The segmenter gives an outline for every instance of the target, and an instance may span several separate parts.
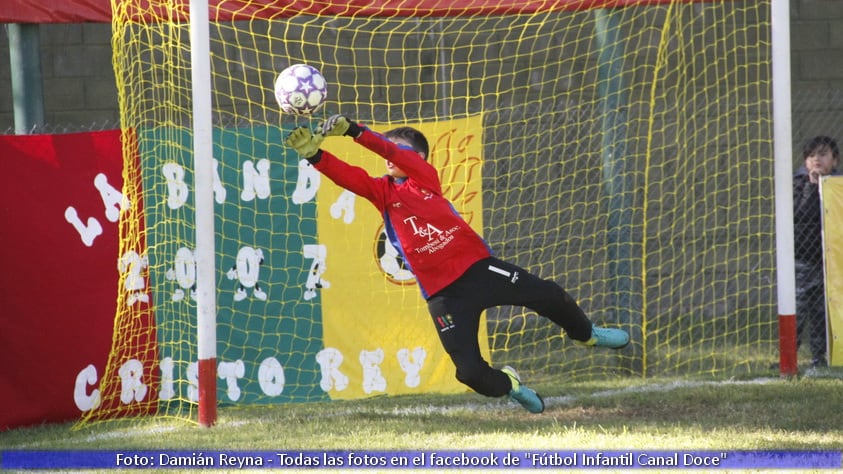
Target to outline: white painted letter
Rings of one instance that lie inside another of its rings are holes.
[[[97,218],[89,217],[86,225],[82,223],[75,208],[70,205],[65,212],[65,218],[77,231],[80,235],[82,241],[86,246],[91,247],[95,238],[102,234],[103,230]]]
[[[171,297],[173,301],[179,301],[183,299],[187,289],[191,298],[195,298],[196,270],[196,265],[194,252],[190,249],[186,247],[180,247],[176,253],[174,266],[165,273],[165,278],[170,281],[175,280],[180,287],[176,289]]]
[[[188,399],[194,402],[198,402],[199,398],[198,381],[198,362],[190,362],[187,368],[188,390]]]
[[[236,402],[241,396],[241,391],[236,380],[245,376],[245,366],[242,360],[238,360],[234,362],[220,362],[218,365],[218,377],[226,381],[227,388],[226,393],[229,399]]]
[[[382,374],[380,366],[384,359],[384,351],[379,348],[374,351],[361,350],[359,358],[363,371],[363,380],[362,384],[364,392],[367,394],[377,391],[382,392],[386,390],[386,381]]]
[[[356,196],[352,191],[344,190],[330,208],[330,214],[334,219],[338,219],[343,216],[343,223],[350,224],[354,219],[355,215],[354,208]]]
[[[128,250],[118,261],[118,270],[120,275],[124,277],[124,289],[127,294],[127,304],[131,305],[139,301],[145,303],[149,302],[149,296],[145,291],[145,282],[143,274],[143,270],[148,267],[148,260],[145,256],[141,256],[132,250]]]
[[[159,393],[159,399],[164,400],[170,400],[175,396],[174,383],[174,362],[172,357],[166,357],[160,361],[161,379]]]
[[[417,387],[420,383],[421,380],[419,374],[424,364],[424,361],[426,357],[426,351],[421,347],[417,347],[411,352],[407,349],[400,349],[397,354],[397,358],[401,368],[405,373],[405,384],[409,387]]]
[[[268,294],[259,286],[260,272],[260,267],[264,262],[264,255],[262,249],[244,246],[238,252],[234,266],[228,270],[227,277],[232,280],[238,280],[239,284],[235,292],[234,301],[241,301],[247,297],[247,288],[253,288],[253,296],[259,300],[266,301]]]
[[[282,365],[274,357],[268,357],[260,364],[258,374],[259,384],[264,394],[271,396],[277,396],[282,393],[285,385],[285,377]]]
[[[143,367],[140,361],[134,359],[130,359],[119,368],[118,373],[121,379],[121,401],[125,404],[130,404],[133,400],[139,402],[143,400],[147,392],[148,388],[143,382]]]
[[[316,360],[321,369],[321,376],[320,386],[326,393],[332,389],[342,391],[346,389],[349,382],[349,378],[339,370],[344,358],[341,352],[334,348],[325,348],[317,353]]]
[[[320,173],[306,160],[302,159],[299,163],[298,170],[298,175],[296,187],[291,197],[294,204],[302,204],[311,200],[315,197],[320,185]]]
[[[269,172],[270,164],[269,160],[265,159],[260,159],[256,167],[252,161],[248,160],[243,163],[243,188],[241,192],[241,200],[246,201],[250,201],[254,200],[256,196],[261,199],[265,199],[269,197],[271,193]]]
[[[82,411],[88,411],[99,406],[101,401],[99,389],[94,389],[88,396],[86,386],[95,384],[98,380],[96,368],[92,363],[79,372],[76,379],[74,393],[74,400],[77,407]]]
[[[317,296],[317,289],[326,288],[330,288],[330,282],[323,280],[321,277],[326,270],[327,247],[324,245],[309,245],[303,245],[303,253],[304,259],[313,259],[305,285],[304,300],[309,301]]]
[[[169,208],[174,209],[178,209],[186,203],[189,197],[189,190],[184,180],[185,173],[183,168],[179,165],[175,163],[165,163],[161,169],[163,174],[167,181],[168,195],[167,203]]]
[[[219,173],[219,163],[217,159],[213,159],[214,173],[213,184],[215,200],[218,204],[223,204],[225,201],[227,195],[227,191],[223,185]]]
[[[94,185],[100,193],[103,202],[105,206],[105,213],[108,220],[112,222],[117,222],[121,211],[129,208],[130,204],[123,194],[109,184],[107,177],[102,173],[98,173],[94,179]]]

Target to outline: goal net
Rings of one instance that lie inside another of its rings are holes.
[[[703,2],[658,0],[478,1],[399,0],[382,2],[287,2],[212,0],[210,29],[217,287],[217,380],[220,405],[312,401],[386,394],[461,391],[412,276],[386,241],[375,208],[320,177],[281,142],[296,125],[315,127],[320,119],[280,115],[272,85],[279,71],[296,62],[315,66],[327,78],[330,96],[323,114],[343,113],[380,131],[405,124],[421,128],[432,142],[431,162],[439,170],[447,196],[500,257],[563,285],[596,323],[630,330],[632,343],[621,352],[588,350],[574,344],[554,325],[521,307],[504,307],[487,310],[481,338],[494,365],[512,364],[528,380],[583,380],[600,376],[732,376],[766,368],[777,360],[770,22],[770,1]],[[85,421],[149,412],[186,418],[196,415],[197,378],[190,32],[185,1],[113,0],[114,58],[124,139],[126,196],[132,204],[121,219],[120,287],[112,353],[96,388],[102,401],[85,416]],[[377,175],[384,174],[383,162],[331,138],[323,146]]]

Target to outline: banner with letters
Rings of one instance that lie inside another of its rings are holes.
[[[260,127],[214,130],[216,240],[218,283],[218,400],[222,403],[270,403],[355,398],[384,394],[466,391],[454,378],[455,369],[443,349],[413,277],[384,237],[382,220],[374,206],[331,183],[289,149],[281,145],[287,129]],[[165,391],[175,399],[180,392],[195,402],[195,350],[193,334],[183,333],[192,326],[196,307],[190,295],[195,279],[186,277],[194,266],[191,142],[189,130],[153,129],[138,132],[139,151],[144,180],[149,273],[158,337],[164,380],[174,383],[187,382],[187,389],[176,387]],[[433,163],[439,170],[448,196],[462,196],[454,203],[476,230],[482,231],[481,166],[481,117],[419,127],[430,139]],[[324,146],[376,176],[385,175],[385,162],[349,140],[330,139]],[[146,145],[166,141],[174,152],[162,160],[159,149]]]
[[[3,191],[1,247],[6,268],[0,279],[0,355],[9,362],[0,393],[0,429],[41,422],[64,421],[98,413],[110,417],[165,410],[196,400],[196,334],[193,175],[191,134],[188,129],[154,128],[144,130],[34,136],[0,136],[0,187]],[[299,402],[425,392],[455,393],[468,390],[455,379],[454,367],[443,349],[412,274],[384,237],[382,219],[373,205],[334,185],[281,143],[288,130],[265,126],[214,130],[216,241],[218,401],[222,404]],[[416,125],[430,139],[432,164],[439,170],[445,193],[474,229],[482,233],[481,162],[482,117]],[[331,137],[323,146],[377,176],[385,174],[385,161],[350,141]],[[479,338],[486,358],[490,357],[484,323]],[[124,170],[123,151],[132,156],[134,168]],[[119,242],[119,225],[136,237]],[[375,123],[373,130],[386,131],[390,126]],[[124,176],[130,180],[131,192],[122,187]],[[166,150],[153,144],[167,142]]]
[[[828,364],[834,366],[843,366],[843,318],[843,177],[831,176],[823,178],[820,185],[822,209],[823,247],[825,271],[825,286],[828,353]]]
[[[327,255],[327,269],[322,277],[330,282],[330,288],[322,290],[325,346],[330,352],[331,361],[344,360],[341,372],[327,382],[331,398],[355,398],[379,393],[400,394],[424,392],[462,392],[467,388],[455,380],[455,369],[440,343],[432,320],[412,274],[404,267],[398,253],[386,239],[382,216],[371,203],[323,179],[318,194],[318,221],[319,251]],[[475,230],[482,235],[481,159],[482,116],[476,116],[465,119],[437,123],[412,125],[426,135],[431,149],[430,162],[439,172],[445,195],[454,200],[454,206]],[[328,138],[322,146],[345,161],[366,169],[372,177],[387,174],[384,159],[345,138]],[[485,357],[489,360],[485,321],[480,324],[482,332],[479,336]],[[371,127],[382,132],[390,129],[389,124]]]
[[[120,131],[53,135],[0,136],[0,256],[4,269],[0,274],[0,358],[3,362],[3,381],[0,385],[0,430],[49,421],[68,421],[99,404],[97,387],[103,375],[111,344],[118,284],[118,218],[124,204],[120,190],[123,182]]]

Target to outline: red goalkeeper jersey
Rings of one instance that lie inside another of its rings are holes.
[[[407,174],[407,178],[397,179],[388,176],[372,177],[363,169],[344,162],[325,150],[314,167],[338,185],[372,202],[383,216],[387,235],[391,243],[400,253],[417,280],[423,296],[427,299],[460,277],[472,264],[491,255],[489,246],[467,223],[444,196],[436,169],[413,150],[396,145],[383,136],[364,127],[363,132],[355,141],[399,167]]]

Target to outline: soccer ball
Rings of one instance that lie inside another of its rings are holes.
[[[295,64],[286,68],[280,73],[275,82],[275,96],[278,103],[283,112],[298,115],[309,115],[317,111],[323,105],[327,98],[327,84],[320,71],[313,67],[305,64]]]

